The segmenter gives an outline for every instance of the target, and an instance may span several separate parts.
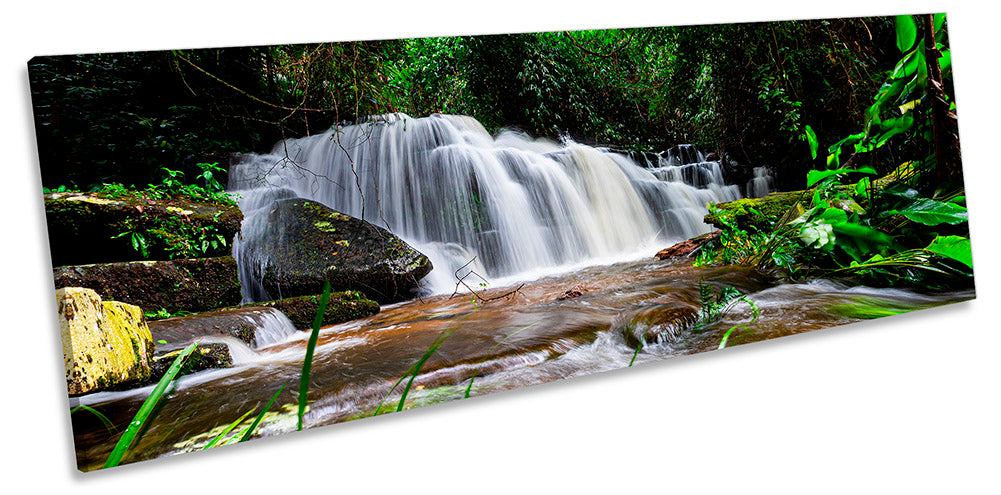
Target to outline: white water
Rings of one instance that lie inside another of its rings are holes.
[[[685,239],[710,230],[702,221],[707,203],[740,199],[740,186],[725,185],[719,162],[707,162],[694,147],[679,147],[643,168],[628,157],[567,141],[561,144],[508,131],[493,137],[472,117],[441,115],[415,119],[401,114],[371,118],[365,123],[334,128],[326,133],[279,143],[269,155],[247,155],[231,170],[229,189],[243,196],[240,205],[245,215],[241,238],[234,243],[246,302],[270,298],[257,281],[268,257],[255,249],[254,238],[263,232],[269,208],[278,198],[303,197],[389,229],[430,258],[435,269],[421,282],[434,293],[455,290],[455,270],[475,258],[469,267],[491,281],[534,277],[572,267],[628,258],[647,246]]]
[[[747,193],[748,197],[757,198],[765,196],[773,190],[774,184],[774,180],[767,167],[755,167],[753,170],[754,177],[747,183]]]

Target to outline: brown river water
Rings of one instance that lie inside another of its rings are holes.
[[[906,290],[851,287],[827,280],[784,284],[744,269],[689,266],[650,259],[593,267],[527,282],[513,297],[474,303],[469,295],[440,295],[389,306],[373,317],[321,329],[314,359],[304,429],[372,416],[381,402],[383,413],[395,411],[406,381],[389,390],[414,365],[442,332],[454,331],[423,366],[406,399],[405,409],[463,398],[472,378],[470,397],[625,367],[629,365],[717,349],[728,328],[751,321],[751,307],[740,302],[716,324],[697,329],[691,324],[699,309],[699,280],[716,287],[731,286],[748,295],[761,312],[758,320],[730,336],[731,346],[855,322],[867,318],[973,299],[973,290],[926,294]],[[285,388],[255,432],[262,437],[296,431],[297,390],[308,334],[303,331],[271,346],[251,350],[232,340],[235,368],[205,371],[180,378],[170,394],[161,399],[161,408],[124,462],[133,462],[200,449],[226,426],[250,410],[260,410],[283,384]],[[93,415],[79,411],[72,416],[79,468],[86,471],[101,467],[119,437]],[[104,392],[72,399],[71,406],[84,403],[106,415],[120,433],[153,387],[124,392]],[[487,299],[513,290],[514,286],[488,288],[482,295]],[[582,285],[582,296],[559,301],[566,290]],[[638,354],[635,349],[636,335],[644,335],[646,343]],[[256,411],[241,426],[249,424]]]

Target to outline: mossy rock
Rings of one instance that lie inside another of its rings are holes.
[[[192,315],[175,317],[149,322],[149,328],[154,340],[158,343],[157,350],[171,350],[183,348],[193,341],[201,337],[219,336],[236,338],[253,348],[258,346],[255,329],[266,324],[269,317],[273,318],[277,310],[259,305],[251,305],[214,310]]]
[[[233,361],[228,345],[221,343],[207,343],[198,345],[194,351],[186,358],[177,377],[209,369],[216,369],[229,368],[233,366]],[[171,351],[157,354],[152,360],[150,377],[138,385],[155,384],[163,377],[176,358],[182,352],[182,348]]]
[[[56,287],[85,287],[95,290],[102,298],[134,304],[151,313],[162,309],[169,313],[205,311],[239,304],[242,298],[236,262],[230,255],[216,258],[198,259],[181,259],[169,261],[148,261],[69,266],[54,269],[54,280]]]
[[[788,210],[801,201],[809,201],[811,191],[792,191],[790,192],[776,192],[761,198],[747,198],[734,201],[716,204],[715,207],[720,210],[720,214],[724,215],[742,229],[754,228],[761,230],[769,230],[770,224],[783,216]],[[718,214],[710,213],[704,217],[704,221],[721,229],[726,229]]]
[[[56,295],[65,364],[67,389],[69,395],[78,395],[142,382],[150,376],[154,348],[151,335],[142,312],[137,306],[111,301],[102,301],[96,292],[87,288],[67,287],[56,291]]]
[[[162,200],[154,200],[125,196],[111,196],[101,193],[62,192],[46,194],[44,198],[50,248],[53,266],[147,260],[166,260],[176,257],[216,257],[230,254],[232,241],[239,232],[243,218],[242,212],[235,205],[215,202],[198,202],[181,197]],[[147,248],[145,256],[133,246],[133,233],[141,237]],[[202,240],[215,240],[217,245],[206,244],[204,250]],[[219,243],[215,235],[221,236],[226,243]]]
[[[315,202],[303,199],[290,199],[277,202],[269,215],[269,229],[262,238],[260,249],[265,253],[267,262],[263,270],[262,284],[270,295],[280,295],[284,298],[319,294],[323,291],[324,281],[329,281],[333,291],[360,290],[379,302],[394,302],[413,297],[417,289],[419,280],[431,271],[432,265],[428,258],[385,229],[335,211]]]
[[[328,326],[374,315],[381,311],[378,302],[366,299],[363,293],[355,291],[330,293],[328,304],[322,320],[321,326]],[[296,328],[302,330],[311,329],[321,300],[321,295],[311,295],[257,303],[253,305],[271,307],[277,309],[287,316]]]

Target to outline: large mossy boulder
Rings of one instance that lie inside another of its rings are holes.
[[[72,396],[144,381],[150,376],[154,347],[151,335],[142,312],[139,307],[119,302],[103,301],[94,290],[68,287],[56,290],[56,295],[66,374],[67,391]]]
[[[380,311],[379,303],[365,298],[364,294],[356,291],[345,291],[330,294],[327,306],[321,321],[321,326],[328,326],[374,315]],[[288,298],[280,300],[263,302],[253,304],[275,308],[282,312],[292,323],[296,329],[303,330],[311,329],[313,323],[321,301],[321,295],[313,295]]]
[[[236,204],[197,202],[181,197],[159,200],[123,195],[115,196],[99,193],[59,192],[44,195],[46,219],[53,266],[145,260],[165,260],[176,258],[211,257],[229,255],[235,235],[240,231],[243,216]]]
[[[360,290],[377,301],[392,302],[412,297],[418,286],[418,281],[432,270],[432,265],[428,258],[385,229],[335,211],[315,202],[303,199],[277,201],[268,218],[269,229],[261,239],[261,249],[267,261],[263,269],[262,284],[269,294],[284,298],[317,294],[323,291],[324,281],[329,281],[333,291]]]
[[[727,228],[720,218],[721,213],[741,229],[756,228],[760,230],[769,230],[769,225],[783,216],[788,210],[801,201],[809,201],[811,191],[792,191],[771,193],[761,198],[747,198],[734,201],[716,204],[719,213],[711,212],[704,217],[704,221],[721,229]]]
[[[56,287],[85,287],[95,290],[102,299],[120,301],[139,306],[145,311],[153,313],[163,310],[168,313],[189,312],[199,312],[239,304],[241,300],[241,289],[235,260],[230,256],[199,259],[178,259],[170,261],[145,261],[69,266],[54,268],[54,279]]]

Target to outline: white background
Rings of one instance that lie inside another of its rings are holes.
[[[584,2],[548,6],[539,1],[489,2],[240,1],[226,7],[204,1],[132,2],[19,2],[3,7],[3,136],[11,140],[2,164],[9,175],[3,189],[3,326],[0,484],[22,490],[59,489],[93,491],[251,493],[318,489],[325,493],[571,491],[619,493],[637,489],[663,492],[998,493],[998,304],[998,150],[999,10],[988,2],[715,2]],[[655,364],[219,449],[83,475],[75,470],[60,356],[25,63],[33,55],[444,35],[936,12],[946,10],[949,18],[979,296],[974,302]]]

